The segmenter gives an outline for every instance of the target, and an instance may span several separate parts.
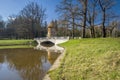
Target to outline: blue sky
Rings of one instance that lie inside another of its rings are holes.
[[[58,3],[59,5],[60,0],[0,0],[0,15],[2,16],[3,20],[5,20],[6,21],[8,17],[9,16],[15,14],[15,15],[19,13],[20,11],[21,10],[30,2],[34,1],[38,3],[38,4],[44,6],[42,7],[47,9],[46,10],[47,17],[46,21],[50,22],[52,19],[56,19],[58,17],[56,11],[55,13],[55,8]]]
[[[60,4],[58,3],[62,0],[0,0],[0,15],[4,18],[2,19],[6,21],[9,15],[11,15],[15,14],[15,15],[19,13],[20,11],[21,10],[30,2],[34,1],[43,6],[43,8],[46,8],[47,19],[45,20],[49,22],[53,19],[57,19],[58,18],[58,14],[55,12],[55,8],[57,4]],[[117,4],[113,11],[114,12],[120,15],[120,0],[116,0],[117,2]]]

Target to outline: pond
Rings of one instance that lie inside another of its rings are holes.
[[[0,80],[42,80],[45,75],[54,62],[61,53],[60,51],[52,50],[48,48],[47,48],[38,46],[33,49],[34,48],[27,48],[11,49],[0,49]]]

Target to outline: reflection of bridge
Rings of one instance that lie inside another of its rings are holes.
[[[64,48],[60,47],[56,45],[55,45],[51,47],[45,47],[41,45],[37,45],[39,46],[34,47],[34,49],[41,50],[50,51],[51,52],[55,52],[62,53],[64,50]]]
[[[69,37],[54,37],[50,38],[45,37],[41,38],[35,38],[34,41],[35,39],[38,43],[39,46],[40,44],[41,43],[45,41],[49,41],[55,44],[58,44],[63,43],[69,40]]]

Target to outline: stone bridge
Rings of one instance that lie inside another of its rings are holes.
[[[52,37],[50,38],[45,37],[41,38],[37,38],[33,39],[36,40],[39,46],[40,44],[41,43],[47,41],[49,41],[55,44],[55,45],[58,44],[63,43],[69,40],[69,37]]]

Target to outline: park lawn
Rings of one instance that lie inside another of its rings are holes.
[[[4,46],[15,45],[26,45],[30,44],[30,42],[34,41],[32,40],[0,40],[0,46]]]
[[[28,48],[33,47],[30,45],[34,45],[34,41],[32,40],[0,40],[0,49],[13,48]]]
[[[51,78],[51,80],[120,80],[120,38],[99,38],[95,39],[85,39],[75,40],[71,40],[65,43],[64,43],[60,45],[66,48],[66,52],[64,57],[62,61],[61,59],[61,64],[59,68],[55,70],[51,71],[48,72]]]

